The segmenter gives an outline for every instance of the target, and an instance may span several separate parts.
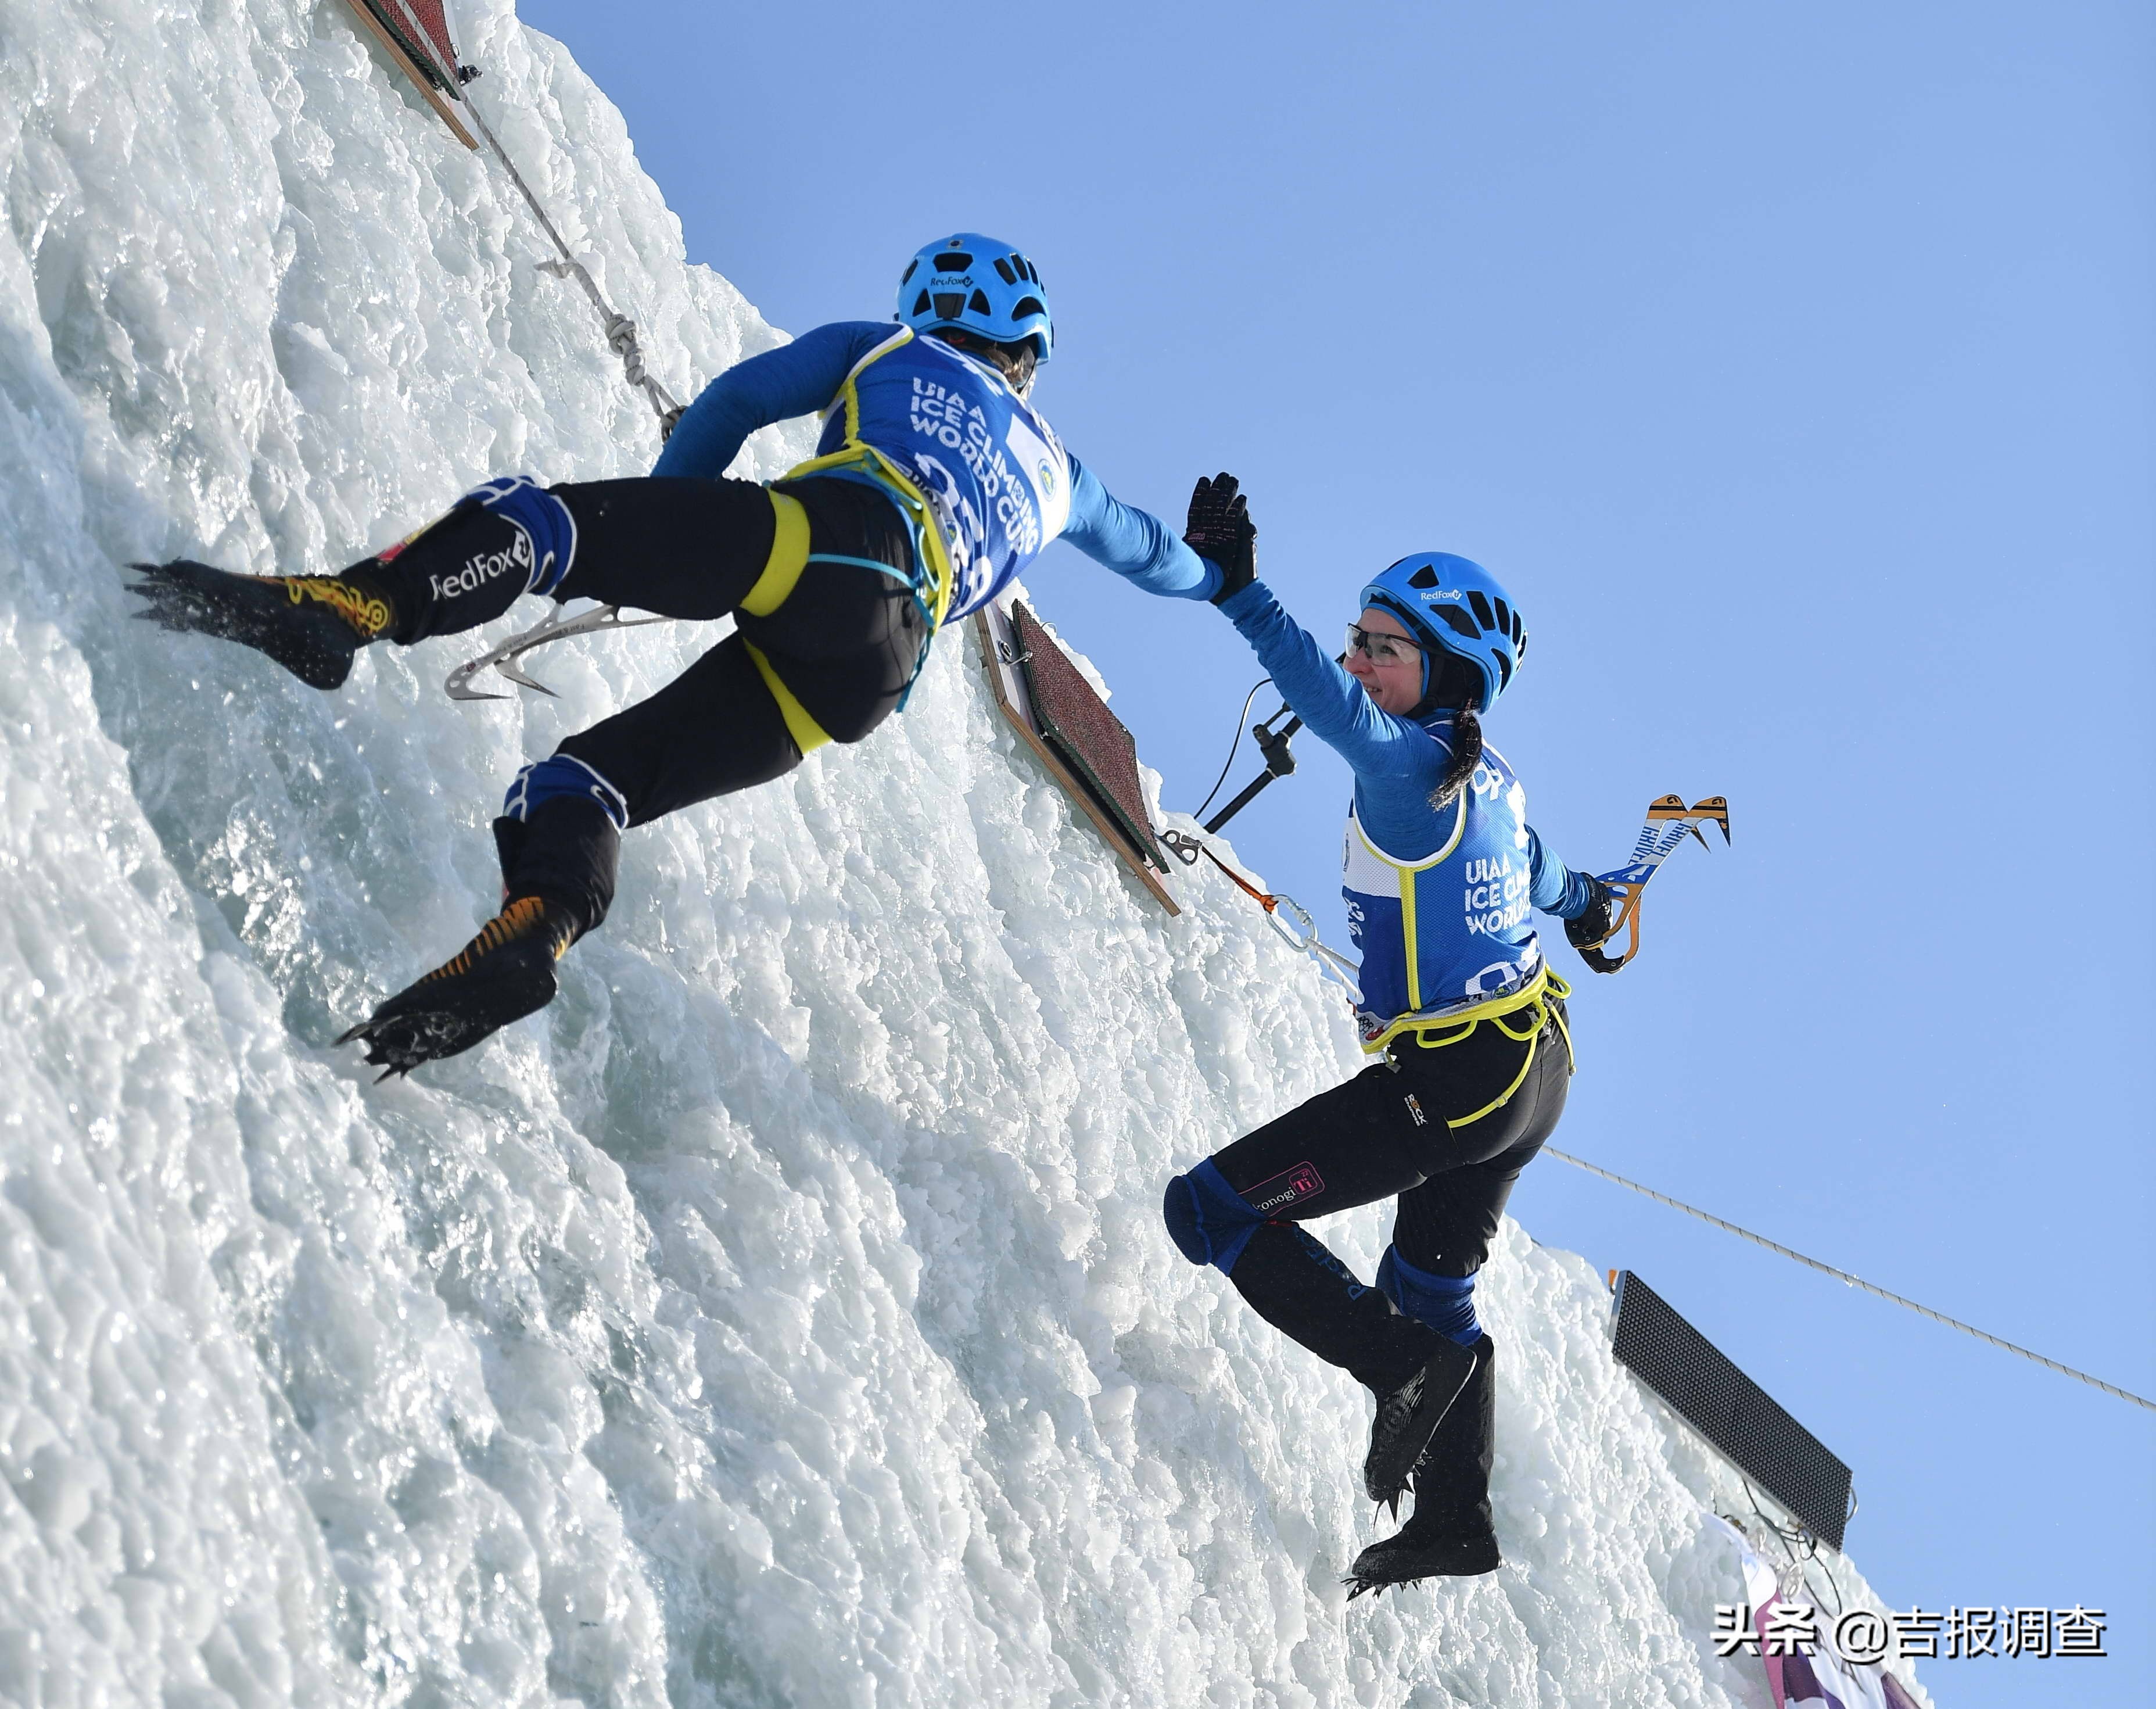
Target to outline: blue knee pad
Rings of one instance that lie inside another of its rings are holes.
[[[524,531],[532,544],[532,567],[526,593],[550,595],[571,570],[576,550],[577,531],[575,520],[562,500],[525,475],[497,478],[471,490],[460,503],[476,503],[509,519]]]
[[[1418,1320],[1463,1347],[1475,1345],[1483,1336],[1473,1306],[1474,1275],[1459,1278],[1440,1276],[1416,1267],[1400,1257],[1394,1247],[1389,1245],[1377,1272],[1376,1285],[1392,1299],[1403,1314]]]
[[[1227,1274],[1265,1219],[1230,1186],[1209,1157],[1187,1173],[1175,1177],[1166,1189],[1163,1209],[1168,1231],[1183,1255],[1194,1265],[1213,1264]]]
[[[603,775],[580,760],[558,753],[546,760],[525,766],[519,772],[505,797],[502,817],[521,821],[527,821],[532,811],[551,799],[567,794],[595,800],[619,832],[628,829],[629,814],[624,797]]]

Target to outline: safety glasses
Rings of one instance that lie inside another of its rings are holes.
[[[1404,637],[1366,630],[1353,624],[1347,629],[1346,651],[1350,654],[1362,651],[1378,665],[1418,663],[1422,653],[1419,645]]]

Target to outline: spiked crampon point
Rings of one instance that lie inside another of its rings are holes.
[[[469,1050],[501,1028],[546,1006],[557,993],[555,964],[580,933],[569,912],[536,896],[513,898],[459,953],[381,1006],[371,1019],[340,1036],[337,1044],[365,1040],[368,1064],[384,1066],[382,1079]]]
[[[1470,1515],[1449,1517],[1433,1513],[1425,1522],[1420,1509],[1397,1534],[1368,1546],[1359,1554],[1342,1583],[1349,1587],[1349,1602],[1364,1594],[1404,1588],[1426,1578],[1478,1576],[1493,1572],[1502,1564],[1502,1557],[1485,1510],[1479,1529]]]
[[[1472,1350],[1441,1337],[1430,1360],[1405,1384],[1378,1397],[1364,1470],[1365,1491],[1374,1501],[1396,1503],[1399,1494],[1408,1487],[1411,1472],[1435,1432],[1475,1371],[1476,1357]]]
[[[128,567],[142,577],[129,589],[147,601],[149,608],[135,614],[172,631],[203,634],[254,647],[316,690],[332,690],[344,684],[358,649],[382,635],[394,622],[395,613],[387,598],[361,579],[342,577],[259,577],[226,572],[189,559],[158,564],[136,562]]]

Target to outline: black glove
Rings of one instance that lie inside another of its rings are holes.
[[[1221,586],[1210,598],[1216,606],[1248,585],[1255,579],[1255,543],[1256,531],[1247,513],[1247,504],[1235,477],[1224,472],[1211,480],[1201,477],[1196,484],[1188,508],[1184,541],[1194,552],[1216,564],[1222,572]]]
[[[1592,971],[1608,973],[1616,972],[1623,963],[1599,952],[1616,930],[1622,902],[1616,891],[1601,879],[1589,876],[1590,899],[1587,908],[1578,916],[1564,922],[1565,936]]]

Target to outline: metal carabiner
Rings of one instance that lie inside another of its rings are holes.
[[[1271,897],[1274,906],[1267,911],[1267,917],[1275,931],[1299,952],[1310,953],[1317,942],[1316,922],[1309,912],[1291,897],[1276,894]],[[1291,911],[1300,923],[1301,931],[1281,918],[1282,911]]]

